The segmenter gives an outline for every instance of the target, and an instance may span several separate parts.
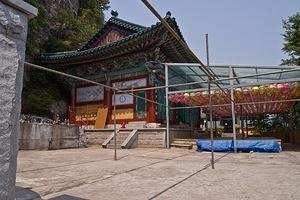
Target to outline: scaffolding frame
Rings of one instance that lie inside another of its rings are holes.
[[[230,104],[232,109],[232,117],[235,117],[235,105],[233,93],[233,89],[236,87],[244,87],[246,86],[241,84],[235,85],[234,82],[235,79],[239,84],[239,79],[246,77],[238,77],[232,67],[241,68],[249,68],[249,65],[227,65],[230,69],[229,74],[229,78],[222,79],[216,76],[216,75],[211,69],[211,67],[225,67],[220,65],[213,66],[209,66],[208,42],[208,38],[206,35],[207,65],[205,66],[189,47],[160,15],[147,0],[141,0],[147,7],[160,21],[166,29],[182,47],[188,51],[197,63],[163,63],[165,70],[165,86],[152,87],[140,89],[123,90],[93,81],[83,78],[58,71],[30,63],[24,62],[25,66],[32,67],[41,70],[64,76],[78,80],[101,86],[112,90],[114,94],[119,93],[129,94],[133,96],[158,105],[165,106],[166,112],[166,135],[165,140],[166,148],[170,148],[170,133],[169,110],[174,108],[169,108],[169,94],[183,92],[187,92],[203,90],[203,88],[198,88],[191,90],[169,91],[169,88],[181,86],[195,85],[202,83],[209,83],[208,89],[210,94],[212,90],[219,89],[227,95],[226,89],[230,89],[230,96],[225,96],[230,100]],[[169,66],[180,67],[198,67],[205,75],[197,75],[203,80],[187,83],[169,85]],[[138,96],[132,93],[135,91],[155,90],[156,89],[165,89],[166,95],[165,104],[162,104],[156,101]],[[266,69],[272,69],[281,70],[272,72],[273,74],[290,72],[295,71],[300,71],[300,67],[296,66],[262,66]],[[117,139],[116,116],[116,106],[114,106],[114,159],[117,160],[116,139]],[[213,149],[213,137],[211,137],[212,152],[211,165],[213,169],[215,164]],[[256,74],[248,76],[247,77],[257,77],[258,81],[258,76],[267,75],[262,73],[260,75],[257,71],[258,66],[251,66],[256,69]],[[292,80],[282,80],[274,81],[271,83],[278,83],[292,81],[300,81],[299,77]],[[212,109],[214,106],[211,101],[211,95],[209,94],[210,99],[209,107],[210,113],[210,119],[212,119]],[[231,81],[230,82],[229,86],[224,86],[223,81],[227,80]],[[234,148],[236,153],[236,133],[234,133]],[[205,81],[202,76],[207,76],[209,80]],[[211,84],[217,85],[215,88],[211,88]],[[212,134],[212,122],[210,123],[211,129],[211,136]],[[262,85],[260,82],[253,85]],[[233,130],[235,130],[235,122],[233,125]],[[181,109],[188,109],[188,107],[180,108]],[[295,99],[297,102],[299,99]]]
[[[217,65],[209,66],[209,57],[206,57],[208,61],[206,67],[213,68],[227,68],[229,76],[228,78],[218,79],[219,81],[224,80],[229,81],[229,86],[224,86],[221,88],[230,90],[230,104],[212,105],[211,100],[211,91],[219,89],[219,87],[211,88],[211,83],[216,85],[216,82],[212,81],[209,76],[206,81],[198,81],[187,83],[168,85],[169,81],[165,79],[166,97],[166,102],[168,102],[168,98],[170,94],[183,93],[189,92],[204,91],[208,91],[208,95],[209,101],[208,105],[202,106],[194,106],[172,107],[166,106],[166,113],[169,113],[169,110],[183,109],[200,108],[209,108],[210,117],[211,147],[211,165],[214,170],[214,155],[213,140],[214,140],[212,132],[213,125],[212,122],[212,107],[231,106],[231,115],[233,126],[233,140],[234,152],[237,153],[236,121],[235,123],[236,116],[235,105],[260,104],[265,104],[279,102],[296,102],[300,100],[300,99],[290,99],[284,100],[266,101],[254,102],[254,101],[243,103],[235,103],[234,98],[234,89],[237,88],[274,84],[280,83],[295,82],[300,81],[300,78],[281,79],[282,74],[291,72],[300,71],[300,66],[263,66],[255,65],[257,66],[245,65]],[[275,74],[280,74],[279,79],[275,80],[271,79],[271,81],[258,82],[249,84],[241,84],[239,79],[244,79],[262,76],[271,75]],[[200,65],[196,63],[164,63],[165,69],[165,78],[168,79],[168,75],[167,75],[169,67],[196,67]],[[201,83],[208,83],[208,87],[173,91],[169,91],[169,88],[185,85],[191,85],[198,84]],[[250,68],[255,69],[256,73],[251,75],[237,76],[233,68]],[[169,116],[166,116],[166,127],[168,127],[166,134],[167,134],[166,140],[166,147],[169,148],[170,143],[169,120]],[[276,69],[270,72],[264,73],[258,73],[258,69]],[[238,84],[234,84],[234,80],[236,80]],[[208,56],[208,48],[207,50],[207,56]]]
[[[262,85],[279,83],[294,82],[300,81],[300,78],[286,79],[276,80],[263,83],[247,84],[234,84],[233,80],[259,76],[270,74],[285,73],[297,71],[300,71],[300,66],[289,66],[288,70],[274,71],[267,73],[256,74],[244,76],[233,76],[234,73],[233,68],[236,65],[226,65],[229,70],[229,78],[225,79],[230,81],[230,86],[222,86],[226,89],[230,89],[231,95],[230,104],[214,105],[210,104],[205,106],[174,107],[169,107],[169,100],[168,96],[171,94],[195,91],[202,91],[209,90],[209,94],[213,90],[217,89],[220,87],[198,88],[191,90],[169,91],[169,88],[175,87],[180,84],[177,84],[169,85],[168,79],[169,77],[169,67],[172,66],[180,67],[189,66],[200,66],[196,63],[163,63],[165,75],[165,86],[161,86],[144,88],[140,89],[122,90],[100,83],[80,77],[72,75],[62,72],[26,62],[25,61],[25,66],[31,67],[59,75],[64,76],[75,79],[81,81],[90,83],[104,87],[112,90],[114,94],[117,93],[121,93],[128,94],[133,96],[155,104],[157,105],[164,106],[166,110],[166,124],[165,147],[170,149],[170,131],[169,110],[174,109],[208,108],[211,112],[213,107],[231,105],[232,111],[232,117],[236,118],[235,117],[235,105],[260,104],[266,103],[283,102],[293,102],[300,101],[300,99],[294,99],[274,101],[249,102],[243,103],[235,103],[232,96],[234,88],[241,87],[246,87],[258,85]],[[142,97],[133,94],[134,91],[141,91],[154,90],[156,89],[165,89],[166,95],[165,100],[165,104],[160,103],[156,101]],[[115,105],[114,108],[114,140],[116,141],[117,137],[116,119],[115,110]],[[213,141],[213,136],[212,139],[212,153],[211,166],[214,168]],[[117,160],[116,142],[115,141],[114,148],[114,159]],[[181,83],[180,86],[184,85],[199,84],[199,82],[194,82],[190,83]],[[284,68],[284,66],[272,66],[272,69],[279,69]],[[234,139],[235,153],[236,151],[236,133],[234,133]],[[204,83],[209,81],[209,77],[207,81],[200,81]],[[233,125],[233,130],[235,130],[235,122]],[[216,82],[212,81],[211,84],[217,84]],[[253,68],[260,68],[262,67],[256,66]],[[212,132],[212,123],[210,123],[211,129]],[[209,67],[213,68],[216,66],[211,66]]]

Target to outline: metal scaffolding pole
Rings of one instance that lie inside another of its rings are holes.
[[[244,64],[219,64],[217,65],[210,65],[211,68],[227,68],[230,66],[234,68],[253,68],[251,69],[257,68],[274,69],[288,69],[299,68],[300,66],[295,66],[283,65],[277,66],[279,65],[262,65]],[[167,64],[171,67],[174,66],[180,67],[184,67],[187,65],[194,67],[201,65],[201,63],[164,63]]]
[[[272,104],[276,103],[291,102],[295,102],[300,101],[300,99],[298,98],[296,99],[279,100],[265,101],[259,101],[255,102],[257,101],[246,103],[247,102],[243,103],[235,103],[236,106],[241,105],[259,104]],[[170,107],[168,108],[172,110],[185,109],[202,108],[209,108],[209,105],[205,105],[201,106],[192,106],[176,107]],[[213,107],[219,107],[230,106],[232,105],[228,103],[226,104],[217,104],[211,106]]]
[[[168,97],[169,93],[168,83],[169,85],[168,76],[168,66],[169,65],[165,64],[165,86],[168,86],[165,89],[165,94],[166,92],[165,96],[166,94],[165,102],[166,108],[165,106],[166,112],[166,148],[170,148],[170,132],[169,128],[170,130],[169,121],[169,101]]]
[[[141,0],[150,11],[159,19],[161,23],[165,28],[178,42],[182,47],[188,51],[193,58],[197,62],[201,64],[199,67],[207,76],[213,80],[214,80],[215,85],[225,94],[227,94],[225,90],[221,87],[216,79],[214,72],[208,67],[205,67],[203,63],[200,60],[188,46],[186,42],[184,42],[171,26],[167,23],[165,19],[160,16],[160,15],[155,9],[148,1],[149,0]],[[232,101],[228,95],[227,99],[228,98]]]
[[[212,101],[211,88],[211,84],[212,80],[209,76],[208,84],[208,88],[209,102],[209,110],[210,126],[210,130],[211,148],[211,165],[212,169],[216,168],[214,166],[214,144],[213,127],[213,122]],[[207,63],[207,67],[209,67],[209,53],[208,38],[208,34],[205,35],[206,39],[206,45]]]
[[[243,84],[233,85],[233,88],[249,87],[254,86],[260,85],[261,86],[273,84],[283,83],[296,82],[300,81],[300,78],[293,78],[289,79],[284,79],[280,80],[268,81],[263,83],[259,83]],[[200,88],[198,89],[190,89],[186,90],[170,91],[169,94],[183,93],[188,92],[206,91],[208,90],[205,88]],[[223,89],[230,89],[231,87],[230,85],[223,86]],[[215,90],[219,89],[216,87],[211,88],[214,90]],[[237,78],[232,78],[232,80],[235,79]],[[300,70],[299,68],[298,70]]]
[[[237,149],[236,134],[236,125],[235,125],[236,123],[235,116],[236,118],[235,113],[235,102],[233,101],[231,101],[232,120],[233,126],[232,124],[233,130],[233,136],[234,152],[237,153]],[[230,80],[230,84],[231,88],[230,86],[231,99],[234,100],[234,95],[233,86],[234,84],[233,79]],[[232,79],[233,75],[233,70],[231,66],[229,66],[229,75]]]
[[[227,81],[233,79],[244,79],[259,76],[272,75],[280,73],[280,74],[285,73],[297,71],[300,71],[300,67],[295,67],[285,70],[275,71],[263,73],[241,76],[234,76],[231,78],[222,78],[214,80],[216,81]],[[167,87],[165,86],[157,86],[155,87],[141,88],[126,90],[120,90],[116,91],[119,93],[123,93],[140,91],[144,91],[156,89],[164,89]],[[204,83],[208,83],[208,79],[203,81],[198,81],[185,83],[177,84],[172,84],[168,86],[170,88],[175,87],[192,85]],[[259,83],[259,85],[262,85],[276,83],[291,82],[300,81],[300,79],[298,78],[292,78],[294,79],[289,79],[277,80],[269,81],[266,83]],[[181,92],[191,92],[195,91],[206,90],[205,88],[201,88],[202,89],[179,90],[181,91],[170,91],[169,94],[171,94]],[[258,84],[256,83],[254,84],[239,84],[234,86],[234,88],[239,87],[255,86]],[[188,66],[194,66],[193,63],[186,63],[185,67]],[[172,63],[164,63],[167,64],[170,68]],[[228,88],[228,86],[223,86],[224,89]],[[179,65],[173,65],[173,67],[175,66],[180,67]],[[216,89],[218,88],[213,88]]]

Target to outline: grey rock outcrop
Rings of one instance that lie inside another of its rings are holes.
[[[0,34],[0,59],[1,63],[0,68],[0,113],[0,165],[1,166],[0,173],[0,188],[4,188],[4,190],[0,190],[0,199],[4,199],[3,197],[9,196],[10,193],[14,193],[14,189],[9,186],[14,183],[15,179],[16,159],[15,157],[17,153],[17,138],[15,137],[18,133],[17,127],[14,123],[18,118],[17,110],[15,110],[16,96],[16,88],[15,86],[17,77],[17,73],[19,62],[19,55],[16,46],[15,42],[12,41],[4,36]]]
[[[21,106],[21,96],[23,76],[23,63],[25,55],[25,47],[27,32],[27,22],[30,11],[36,11],[35,8],[19,0],[4,0],[0,2],[0,200],[11,200],[15,199],[15,188],[16,172],[18,147],[19,121]]]

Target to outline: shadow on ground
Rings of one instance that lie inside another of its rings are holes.
[[[89,199],[85,199],[81,198],[68,195],[63,195],[56,197],[55,197],[48,200],[87,200]]]
[[[34,199],[37,200],[41,199],[40,195],[37,193],[31,190],[31,188],[25,188],[17,186],[16,187],[16,200],[30,200]]]
[[[16,187],[16,200],[42,200],[41,196],[37,193],[31,190],[31,188],[25,188],[17,186]],[[73,196],[67,195],[61,195],[56,197],[48,199],[49,200],[87,200],[89,199],[85,199]]]

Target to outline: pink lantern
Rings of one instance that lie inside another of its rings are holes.
[[[250,90],[248,88],[244,88],[243,91],[242,97],[241,98],[241,102],[247,102],[251,101]]]
[[[277,84],[277,88],[280,89],[282,89],[283,88],[283,84]]]
[[[299,98],[300,96],[300,83],[298,82],[296,82],[292,84],[291,95],[292,93],[293,98]]]
[[[251,88],[251,93],[253,100],[254,101],[258,101],[259,97],[259,87],[257,86],[255,86]]]
[[[266,90],[264,86],[259,86],[259,91],[258,100],[260,101],[267,100],[265,97]]]
[[[282,89],[284,94],[285,94],[288,99],[290,95],[289,96],[289,91],[291,87],[291,84],[289,83],[284,83],[283,85],[283,89]]]

